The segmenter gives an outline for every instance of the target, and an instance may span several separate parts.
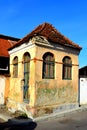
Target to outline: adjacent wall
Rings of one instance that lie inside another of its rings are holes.
[[[6,78],[4,76],[0,76],[0,104],[2,104],[3,105],[5,101],[4,98],[5,92],[5,88]]]

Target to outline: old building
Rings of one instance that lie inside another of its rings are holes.
[[[72,108],[78,106],[78,67],[79,65],[78,60],[78,56],[80,52],[81,48],[81,47],[70,40],[64,36],[54,28],[51,24],[47,23],[43,23],[26,36],[17,42],[14,46],[9,49],[10,59],[10,75],[11,73],[10,82],[10,86],[9,95],[7,103],[8,108],[10,109],[19,110],[23,110],[27,112],[33,116],[38,116],[46,114],[55,112],[61,108],[63,109],[68,108]]]
[[[2,35],[0,33],[0,104],[4,104],[7,97],[8,97],[9,85],[9,78],[10,74],[9,65],[9,57],[8,48],[12,47],[19,39],[8,36]]]

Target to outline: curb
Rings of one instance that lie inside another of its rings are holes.
[[[76,112],[81,112],[87,110],[87,106],[85,107],[80,107],[66,111],[65,111],[58,113],[52,113],[52,114],[40,117],[34,118],[33,121],[38,121],[36,122],[40,121],[44,121],[45,120],[58,118],[66,116],[69,114],[72,114]]]
[[[46,120],[45,121],[50,119],[54,119],[66,116],[69,114],[73,114],[72,113],[86,111],[87,110],[87,106],[80,106],[82,107],[77,107],[77,108],[65,111],[57,113],[56,112],[51,114],[45,115],[46,116],[37,117],[33,119],[32,120],[36,122],[42,121]],[[12,117],[8,115],[3,114],[5,113],[0,113],[0,118],[4,120],[5,121],[9,121],[7,120],[12,119]]]

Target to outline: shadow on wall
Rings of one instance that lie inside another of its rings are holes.
[[[0,130],[34,130],[36,128],[37,124],[36,123],[31,120],[33,119],[28,118],[26,119],[19,117],[10,119],[6,122],[0,123]]]

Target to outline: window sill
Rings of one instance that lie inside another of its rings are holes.
[[[61,79],[64,80],[73,80],[70,78],[63,78],[65,79]]]
[[[52,77],[48,78],[50,77],[46,77],[41,79],[54,79],[56,78]]]

